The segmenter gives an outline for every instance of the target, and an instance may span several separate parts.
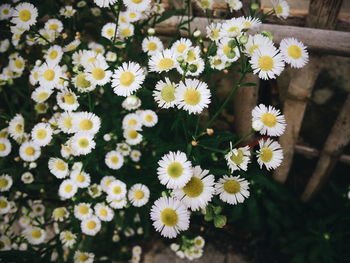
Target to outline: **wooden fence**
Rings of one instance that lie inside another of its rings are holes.
[[[343,31],[334,31],[340,20],[342,28],[346,30],[350,29],[350,25],[344,17],[349,17],[342,15],[343,20],[340,19],[339,12],[343,0],[311,0],[308,12],[299,12],[297,23],[295,17],[291,21],[298,26],[271,24],[263,24],[248,33],[253,33],[263,30],[272,32],[274,36],[274,42],[279,43],[282,38],[289,37],[294,37],[306,44],[310,53],[310,62],[301,70],[292,70],[292,75],[283,104],[283,112],[287,122],[286,133],[279,138],[284,152],[284,160],[282,164],[273,174],[273,178],[280,183],[285,183],[292,165],[293,155],[297,153],[319,158],[315,169],[306,186],[301,198],[304,202],[310,200],[327,180],[338,160],[350,164],[350,155],[342,155],[344,147],[350,142],[350,94],[347,98],[322,149],[320,150],[296,144],[298,139],[308,100],[312,93],[317,78],[322,68],[323,55],[333,55],[350,57],[350,33]],[[259,86],[259,80],[256,76],[251,74],[248,81],[257,83],[256,87],[242,87],[234,98],[235,126],[237,133],[242,136],[251,130],[251,122],[247,116],[255,106],[257,102]],[[175,33],[181,18],[174,16],[158,25],[156,29],[157,34],[164,35],[171,35]],[[203,17],[196,17],[191,23],[191,28],[200,30],[205,37],[205,29],[209,21]],[[168,2],[170,8],[183,8],[186,1],[178,1],[174,0]],[[217,10],[226,10],[223,4],[216,6]],[[224,22],[221,18],[213,21]],[[193,2],[192,7],[196,10]],[[275,20],[270,20],[275,23]]]

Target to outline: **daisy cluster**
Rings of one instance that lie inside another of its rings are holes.
[[[281,74],[286,64],[299,69],[308,62],[308,54],[304,45],[296,39],[283,39],[277,48],[268,32],[259,32],[253,35],[248,34],[249,29],[258,28],[261,22],[258,16],[236,17],[222,23],[212,23],[206,29],[207,40],[203,40],[199,31],[191,32],[187,38],[176,38],[169,42],[156,36],[154,27],[162,17],[164,6],[160,1],[142,0],[117,0],[70,1],[71,5],[64,5],[59,1],[52,16],[43,13],[40,2],[27,0],[0,4],[0,24],[9,31],[0,41],[1,65],[0,82],[1,110],[0,136],[0,223],[0,250],[26,250],[43,255],[50,252],[50,261],[89,263],[99,260],[107,260],[92,246],[94,240],[105,238],[105,244],[118,243],[138,235],[142,237],[151,221],[156,231],[169,238],[174,238],[189,228],[191,215],[201,213],[207,217],[213,203],[236,205],[250,196],[249,183],[239,171],[247,171],[253,155],[257,157],[257,163],[268,170],[275,169],[281,164],[283,157],[282,149],[275,138],[284,134],[286,122],[280,111],[271,106],[259,105],[252,111],[252,129],[262,136],[257,142],[259,149],[253,154],[253,146],[238,147],[233,141],[221,159],[227,163],[227,174],[215,175],[210,170],[210,164],[198,162],[191,153],[170,140],[183,134],[167,123],[184,122],[184,134],[190,131],[185,121],[207,111],[215,94],[204,74],[227,70],[243,62],[242,72],[253,72],[263,79],[271,79]],[[203,254],[204,238],[184,239],[181,245],[172,244],[172,249],[181,257],[198,258]],[[284,19],[290,10],[284,0],[273,0],[273,12]],[[136,246],[130,252],[132,262],[140,262],[142,247]],[[228,9],[236,11],[243,7],[240,0],[227,0]],[[212,9],[214,1],[195,1],[205,10]],[[100,32],[97,37],[89,34],[91,22]],[[222,218],[220,207],[214,211],[217,218]],[[188,147],[188,139],[183,138],[181,142]],[[223,225],[223,221],[214,220],[215,225]],[[10,112],[1,111],[4,104]],[[170,141],[163,141],[163,132]]]

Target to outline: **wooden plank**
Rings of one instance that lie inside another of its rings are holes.
[[[293,77],[288,87],[286,98],[284,103],[283,110],[287,124],[286,131],[279,139],[279,141],[283,149],[284,157],[280,167],[276,169],[273,175],[274,179],[283,184],[287,179],[290,168],[292,164],[294,153],[294,148],[297,142],[308,99],[311,95],[316,79],[320,71],[320,66],[322,58],[316,56],[312,56],[309,63],[301,70],[292,69],[292,75]]]
[[[335,28],[338,17],[343,0],[310,0],[309,7],[309,13],[306,20],[306,25],[309,27],[327,29],[333,29]]]
[[[274,42],[279,43],[283,38],[290,37],[295,37],[304,43],[310,51],[319,52],[323,54],[345,56],[350,58],[350,32],[345,32],[328,30],[289,26],[285,26],[269,24],[263,24],[248,32],[251,34],[264,30],[269,31],[274,35]],[[174,16],[156,26],[157,33],[167,35],[172,35],[176,32],[177,26],[180,20],[180,16]],[[194,29],[196,28],[200,30],[205,37],[205,29],[208,24],[207,18],[197,17],[191,23],[191,28]],[[214,22],[224,22],[224,20],[215,19]],[[182,32],[182,36],[186,36],[186,32]]]
[[[306,201],[310,200],[327,180],[333,168],[337,162],[344,148],[350,141],[350,94],[349,94],[333,127],[330,134],[327,139],[324,147],[321,153],[321,156],[314,172],[308,183],[302,196],[302,200]]]
[[[303,155],[310,158],[314,158],[319,157],[320,153],[319,150],[316,149],[308,146],[298,144],[296,145],[295,146],[295,152]],[[342,154],[339,158],[339,162],[341,162],[345,164],[350,164],[350,155]]]

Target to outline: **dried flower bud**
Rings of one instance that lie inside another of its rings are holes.
[[[212,135],[214,134],[214,130],[211,128],[207,128],[206,131],[207,134],[211,136]]]

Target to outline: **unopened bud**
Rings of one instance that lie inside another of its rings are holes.
[[[192,141],[191,144],[193,146],[197,146],[198,144],[198,142],[196,141]]]
[[[241,36],[239,40],[242,45],[243,43],[243,45],[247,43],[248,41],[248,37],[246,35],[242,35],[244,36]]]
[[[263,123],[259,120],[255,120],[254,122],[253,120],[252,127],[255,131],[260,131],[263,127]]]
[[[228,42],[228,46],[231,48],[235,48],[237,45],[236,41],[234,40],[229,40]]]
[[[257,3],[252,3],[251,5],[251,9],[254,10],[260,9],[259,8],[259,4]]]
[[[207,128],[206,131],[207,134],[211,136],[212,135],[214,134],[214,130],[211,128]]]
[[[200,30],[196,30],[195,32],[194,30],[193,36],[195,37],[199,37],[201,35],[201,31]]]
[[[261,35],[262,35],[268,38],[272,41],[273,40],[273,36],[271,32],[269,31],[261,31]]]
[[[149,36],[150,35],[151,36],[155,34],[155,29],[153,28],[149,28],[147,32]]]
[[[190,65],[189,66],[189,71],[193,73],[195,73],[197,71],[198,67],[196,65],[192,64]]]

